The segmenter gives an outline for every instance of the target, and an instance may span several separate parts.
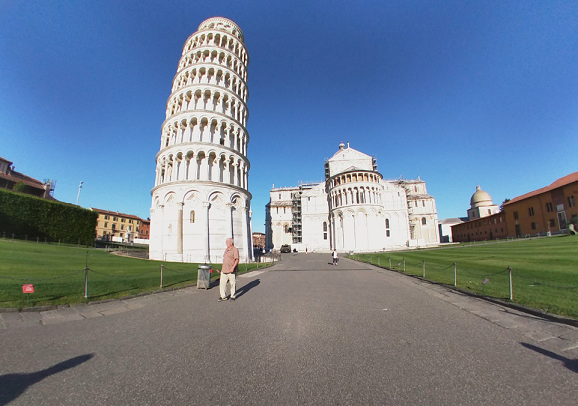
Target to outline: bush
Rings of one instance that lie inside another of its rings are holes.
[[[75,206],[59,202],[52,201],[32,196],[12,192],[0,189],[0,231],[10,234],[25,234],[30,238],[37,237],[55,241],[57,240],[70,243],[81,243],[87,245],[93,244],[98,213]]]

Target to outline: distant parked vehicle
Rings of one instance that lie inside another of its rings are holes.
[[[282,253],[290,253],[291,251],[291,246],[286,244],[281,246],[280,251]]]

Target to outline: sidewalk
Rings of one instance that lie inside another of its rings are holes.
[[[367,264],[363,264],[374,268],[380,273],[394,277],[406,284],[411,285],[427,294],[432,295],[476,316],[491,322],[504,328],[517,332],[523,337],[539,343],[541,347],[571,359],[578,359],[578,328],[573,326],[551,320],[492,302],[487,301],[474,296],[463,293],[444,286],[435,284],[405,275],[395,271],[391,271]]]

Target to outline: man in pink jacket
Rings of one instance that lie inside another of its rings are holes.
[[[226,293],[226,286],[228,281],[230,284],[230,296],[231,300],[235,300],[236,284],[236,278],[235,271],[237,270],[237,266],[239,262],[239,250],[234,246],[232,238],[226,238],[226,249],[223,256],[223,261],[220,279],[220,294],[219,301],[224,301],[228,300]]]

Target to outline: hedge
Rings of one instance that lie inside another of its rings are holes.
[[[91,246],[94,242],[95,230],[97,223],[98,213],[72,205],[0,189],[0,233],[4,232],[8,235],[12,234],[27,235],[29,239],[37,238],[70,243],[80,243]]]

